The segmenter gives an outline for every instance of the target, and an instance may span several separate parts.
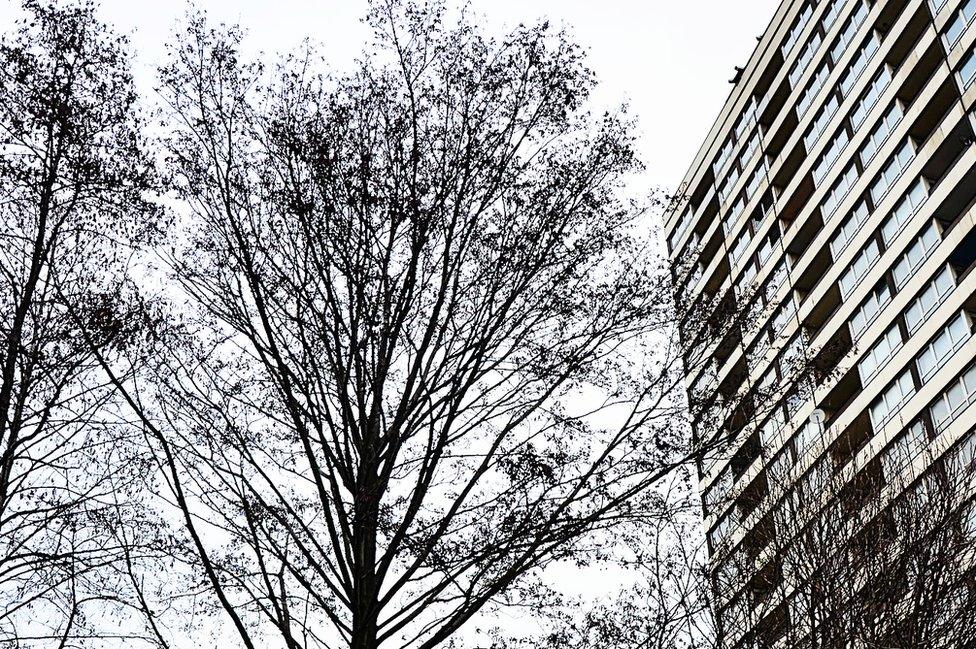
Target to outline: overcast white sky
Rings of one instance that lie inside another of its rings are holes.
[[[597,101],[613,104],[626,99],[641,120],[641,152],[648,167],[648,184],[672,188],[679,182],[729,92],[733,66],[744,64],[780,0],[472,0],[473,8],[484,16],[491,31],[544,17],[571,26],[580,42],[591,50],[591,65],[602,82]],[[239,23],[249,30],[249,42],[254,51],[275,52],[293,49],[306,35],[321,43],[327,54],[339,63],[348,63],[359,51],[367,32],[360,22],[367,0],[199,0],[196,4],[218,20]],[[153,71],[176,21],[189,7],[185,0],[101,0],[103,17],[121,31],[131,35],[137,55],[136,69],[140,86],[151,89]],[[0,25],[8,26],[17,0],[0,0]]]
[[[595,99],[601,104],[615,104],[626,100],[639,118],[642,156],[647,165],[646,187],[675,188],[728,95],[734,65],[744,65],[781,0],[471,0],[474,10],[483,15],[489,32],[501,32],[508,26],[544,18],[569,26],[579,42],[590,49],[590,64],[602,82]],[[320,43],[326,55],[342,69],[360,52],[369,31],[359,22],[366,10],[368,0],[197,0],[196,4],[218,21],[240,24],[247,29],[249,50],[274,54],[293,49],[307,36]],[[176,23],[190,7],[186,0],[100,0],[102,17],[118,31],[131,35],[135,57],[135,74],[141,91],[152,92],[155,71]],[[19,0],[0,0],[0,31],[10,28]],[[570,574],[583,587],[592,591],[593,577],[581,578],[575,570]]]

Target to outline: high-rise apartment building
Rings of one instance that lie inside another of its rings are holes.
[[[684,180],[665,227],[679,302],[687,311],[682,330],[686,378],[697,439],[719,444],[700,464],[700,486],[720,630],[725,646],[799,646],[811,629],[811,588],[797,562],[811,557],[796,541],[803,530],[820,529],[843,545],[868,528],[902,525],[891,504],[908,494],[918,498],[935,471],[971,471],[976,443],[976,273],[972,272],[976,255],[976,0],[784,0],[744,68],[736,68],[731,94]],[[976,528],[964,497],[957,504],[964,535]],[[844,525],[830,525],[824,516],[841,515]],[[864,586],[857,575],[851,592]]]

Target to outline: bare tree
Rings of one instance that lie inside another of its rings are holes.
[[[695,283],[694,268],[678,263],[675,268],[686,365],[692,375],[704,367],[690,391],[691,412],[697,435],[717,441],[702,467],[707,472],[720,458],[732,461],[703,496],[706,513],[720,513],[712,536],[713,570],[710,576],[719,631],[715,641],[728,647],[966,647],[976,624],[975,600],[971,595],[974,542],[971,505],[966,504],[973,494],[972,440],[920,477],[905,467],[919,453],[937,453],[938,442],[930,446],[932,425],[925,417],[913,423],[892,446],[855,474],[852,459],[871,437],[864,424],[853,425],[827,449],[821,448],[824,414],[812,418],[784,442],[778,438],[814,389],[839,374],[832,366],[856,345],[844,331],[826,348],[811,349],[804,325],[789,339],[778,334],[791,311],[783,306],[791,297],[770,299],[781,287],[775,268],[760,286],[751,281],[711,294],[706,286],[695,303],[683,297]],[[718,369],[735,346],[752,341],[739,366],[721,373]],[[751,529],[740,544],[730,548],[721,531],[746,523]],[[753,362],[772,349],[774,360],[759,380]],[[755,331],[770,308],[775,308],[769,331]],[[747,484],[733,484],[749,470],[756,470]],[[811,464],[810,446],[826,452]]]
[[[697,493],[693,493],[690,476],[677,474],[666,493],[663,489],[656,509],[647,519],[631,522],[622,529],[616,539],[618,545],[610,551],[616,562],[627,570],[622,574],[631,578],[633,583],[615,593],[595,595],[597,600],[580,598],[562,603],[565,613],[552,627],[548,633],[522,641],[520,645],[500,641],[497,646],[522,646],[540,649],[593,649],[605,647],[624,649],[715,649],[717,636],[711,609],[711,596],[707,572],[707,561]]]
[[[642,211],[619,198],[623,177],[638,169],[627,119],[614,113],[594,118],[584,111],[593,80],[580,49],[546,24],[519,28],[500,41],[485,39],[464,14],[454,20],[441,4],[375,2],[370,18],[379,43],[353,74],[335,80],[319,75],[313,55],[285,60],[270,76],[239,53],[240,33],[193,19],[162,71],[161,91],[172,123],[168,152],[175,190],[187,213],[184,243],[169,259],[180,315],[152,346],[154,362],[135,366],[152,384],[123,378],[130,371],[105,363],[143,424],[164,476],[162,495],[180,511],[197,586],[206,587],[243,646],[254,647],[271,635],[290,647],[432,647],[452,641],[463,627],[518,597],[521,610],[546,614],[534,580],[552,562],[583,555],[594,535],[648,515],[659,503],[650,488],[688,461],[687,427],[676,423],[674,322],[666,272],[639,237]]]
[[[917,454],[930,452],[925,419],[910,425],[905,434],[910,443],[894,448],[864,467],[846,484],[835,476],[829,458],[796,482],[772,480],[773,492],[782,498],[772,514],[772,524],[757,542],[765,547],[763,564],[746,583],[743,594],[755,618],[761,620],[757,636],[745,639],[747,646],[768,646],[783,637],[789,638],[790,645],[823,648],[846,646],[916,648],[966,646],[976,632],[976,599],[973,595],[974,541],[976,537],[972,508],[974,432],[970,432],[965,441],[919,476],[912,465]],[[725,588],[742,587],[743,580],[726,584]],[[730,593],[719,593],[720,600],[733,599]]]
[[[114,601],[103,567],[112,564],[119,548],[103,532],[105,518],[124,500],[127,487],[140,470],[125,432],[107,412],[113,392],[90,349],[122,348],[138,331],[117,294],[119,275],[134,244],[152,237],[160,214],[144,198],[153,178],[142,147],[123,41],[107,32],[88,3],[58,6],[31,0],[23,2],[24,17],[0,43],[0,445],[0,643],[15,645],[45,640],[63,645],[97,631],[85,624],[88,611]]]

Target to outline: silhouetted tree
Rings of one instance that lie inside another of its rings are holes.
[[[594,649],[604,647],[624,649],[713,649],[718,646],[711,608],[711,598],[698,495],[691,484],[690,475],[677,473],[664,489],[659,489],[660,500],[645,519],[631,522],[619,529],[607,560],[624,568],[621,576],[632,581],[631,585],[607,594],[600,592],[561,602],[564,612],[562,616],[551,620],[549,632],[514,643],[499,637],[498,647],[523,647],[535,649]]]
[[[971,500],[973,492],[973,434],[920,475],[916,458],[938,451],[938,444],[930,444],[924,418],[909,426],[901,441],[847,479],[836,475],[829,457],[817,463],[797,481],[784,475],[771,477],[773,502],[771,522],[753,542],[762,547],[762,562],[743,561],[745,577],[718,584],[717,598],[726,603],[741,589],[740,597],[760,624],[760,634],[746,638],[746,646],[768,646],[785,636],[789,646],[828,648],[848,645],[910,649],[966,646],[976,631],[976,599],[973,594],[976,531]]]
[[[641,237],[641,209],[619,198],[624,176],[638,170],[629,124],[621,114],[592,117],[584,111],[594,81],[580,49],[546,24],[519,28],[498,42],[483,37],[467,17],[450,18],[443,5],[375,2],[369,19],[379,43],[352,75],[336,79],[320,75],[313,55],[285,60],[271,75],[241,57],[238,32],[192,20],[162,71],[161,93],[168,107],[170,168],[177,196],[187,213],[184,242],[169,260],[181,315],[145,372],[155,380],[155,392],[138,391],[119,374],[115,378],[150,434],[165,480],[163,493],[180,511],[197,575],[245,647],[259,646],[270,633],[289,647],[433,647],[451,641],[467,623],[517,596],[520,609],[544,614],[533,579],[553,561],[582,556],[587,541],[619,524],[647,517],[658,502],[649,489],[686,462],[691,452],[678,412],[673,310],[665,270]]]
[[[151,167],[143,153],[124,41],[112,35],[95,17],[91,3],[60,5],[28,0],[22,5],[25,17],[0,42],[0,643],[12,645],[48,640],[64,646],[73,639],[99,633],[86,623],[90,611],[114,600],[111,577],[101,570],[114,562],[120,549],[104,531],[106,518],[113,517],[139,467],[126,436],[132,434],[112,414],[113,391],[92,351],[124,348],[138,332],[139,323],[119,300],[119,274],[134,246],[155,234],[159,213],[144,198],[152,183]]]

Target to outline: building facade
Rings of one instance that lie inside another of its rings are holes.
[[[720,633],[726,646],[795,646],[826,618],[812,616],[810,573],[797,565],[811,557],[797,539],[816,528],[846,542],[868,527],[899,526],[890,502],[924,491],[934,471],[970,471],[976,442],[976,339],[973,335],[976,306],[976,62],[976,0],[784,0],[744,68],[736,69],[731,94],[685,177],[665,227],[682,321],[685,373],[696,438],[707,449],[700,466],[700,485]],[[957,507],[964,533],[972,532],[973,510],[962,496]],[[838,505],[841,493],[874,503],[871,507]],[[825,517],[839,512],[844,524],[832,526]]]

